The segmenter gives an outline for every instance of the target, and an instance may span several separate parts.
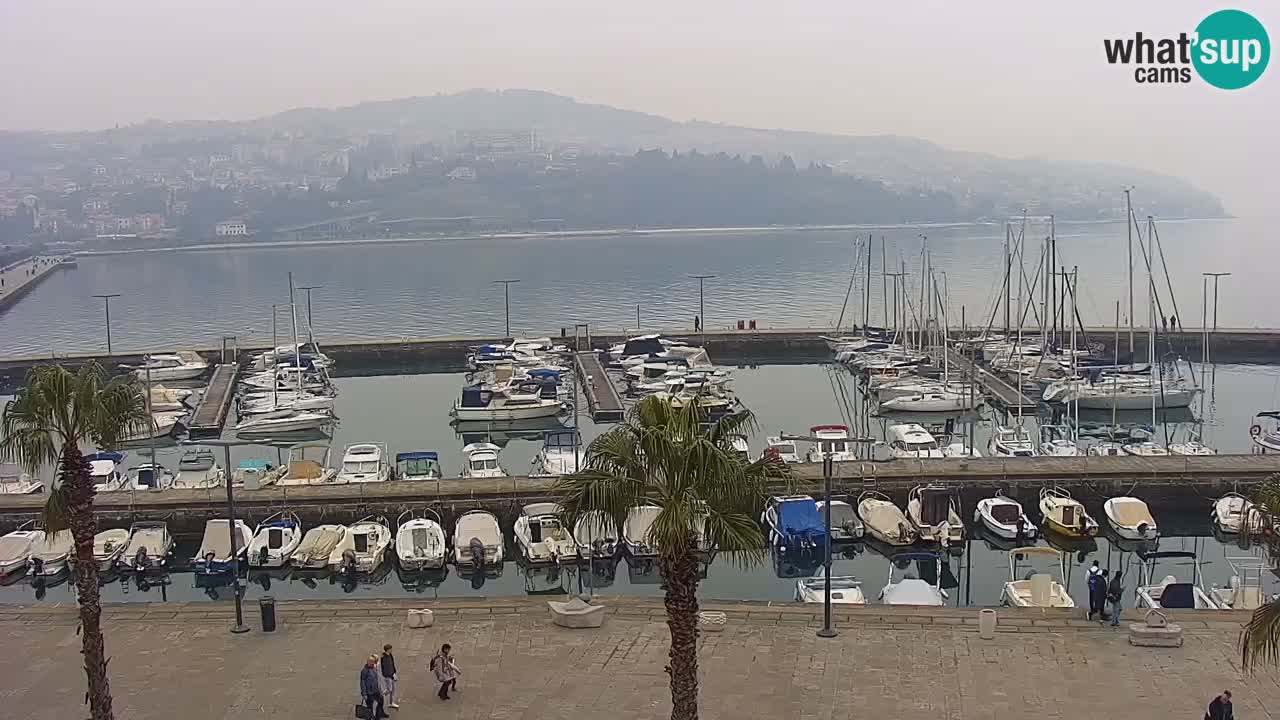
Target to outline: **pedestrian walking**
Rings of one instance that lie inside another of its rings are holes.
[[[442,700],[450,699],[449,693],[450,689],[456,691],[457,678],[461,673],[451,652],[451,645],[447,643],[442,645],[440,651],[432,658],[430,668],[441,685],[437,696]]]
[[[1232,693],[1228,690],[1224,690],[1221,694],[1215,697],[1211,702],[1205,715],[1205,720],[1233,720]]]
[[[1095,614],[1101,619],[1103,609],[1106,584],[1102,577],[1101,572],[1095,574],[1091,572],[1088,578],[1089,612],[1088,619],[1093,621]]]
[[[367,659],[365,665],[360,674],[360,689],[369,720],[382,720],[390,717],[385,711],[382,690],[377,671],[378,657],[370,654]]]
[[[388,708],[395,709],[399,708],[396,697],[397,670],[391,644],[385,644],[380,659],[380,669]]]
[[[1122,610],[1122,604],[1123,590],[1121,576],[1122,572],[1118,569],[1112,576],[1108,584],[1106,599],[1110,607],[1111,616],[1110,623],[1112,627],[1118,627],[1120,623],[1120,618]]]

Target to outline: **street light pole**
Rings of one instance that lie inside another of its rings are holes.
[[[706,321],[704,297],[704,281],[716,277],[715,275],[707,274],[698,274],[688,276],[699,281],[699,319],[702,337],[705,345],[705,335]]]
[[[110,299],[120,297],[120,293],[113,293],[109,294],[96,294],[92,297],[100,298],[104,300],[104,304],[106,327],[106,335],[107,351],[108,359],[113,356],[112,348],[111,331]]]
[[[503,284],[504,288],[504,299],[505,319],[506,337],[511,339],[509,301],[509,289],[511,284],[521,282],[517,279],[508,279],[506,280],[498,280],[492,281],[496,284]]]

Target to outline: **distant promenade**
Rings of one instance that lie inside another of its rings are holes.
[[[117,717],[133,720],[234,720],[267,717],[345,720],[351,718],[361,661],[386,643],[394,644],[398,673],[399,716],[407,718],[651,720],[670,715],[667,664],[668,633],[660,599],[597,597],[610,610],[603,629],[565,630],[550,625],[544,598],[440,600],[425,597],[400,600],[363,599],[280,603],[278,632],[262,634],[255,605],[245,607],[250,633],[233,636],[229,601],[107,606],[103,620]],[[702,634],[699,643],[701,717],[711,720],[750,718],[893,718],[897,720],[983,720],[1020,718],[1162,720],[1202,717],[1209,698],[1226,687],[1234,693],[1236,718],[1277,718],[1280,690],[1275,669],[1244,675],[1236,640],[1245,612],[1174,612],[1172,618],[1186,629],[1183,647],[1168,649],[1130,647],[1125,632],[1082,620],[1080,612],[999,609],[999,630],[993,640],[979,639],[976,609],[836,606],[837,639],[816,638],[822,608],[788,603],[706,603],[702,608],[727,612],[726,630]],[[74,607],[0,606],[0,625],[13,651],[0,656],[5,716],[27,720],[63,720],[87,715]],[[443,641],[451,643],[463,673],[454,700],[436,700],[428,660]],[[415,630],[405,626],[406,610],[417,606],[435,610],[435,627]]]
[[[66,258],[46,256],[36,256],[5,267],[0,272],[0,312],[2,312],[31,290],[51,273],[68,266]]]

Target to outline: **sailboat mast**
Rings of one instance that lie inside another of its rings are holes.
[[[1128,283],[1129,305],[1129,351],[1131,358],[1134,351],[1134,299],[1133,276],[1133,242],[1132,235],[1133,223],[1131,203],[1131,189],[1127,187],[1124,191],[1126,202],[1126,220],[1128,243]]]
[[[1004,287],[1004,333],[1006,340],[1011,332],[1010,317],[1010,307],[1012,274],[1011,249],[1012,229],[1010,223],[1006,223],[1006,237],[1004,245],[1005,282]]]
[[[1118,367],[1118,363],[1120,336],[1120,301],[1117,301],[1115,307],[1114,344],[1113,343],[1114,353],[1114,364],[1113,373]],[[1113,376],[1111,384],[1112,405],[1111,424],[1113,430],[1116,423],[1116,417],[1117,409],[1115,395],[1117,387],[1116,378]]]
[[[881,265],[882,287],[883,317],[886,328],[891,326],[889,315],[888,282],[887,257],[885,243],[885,238],[882,234],[881,243]]]
[[[873,239],[870,232],[868,236],[866,259],[866,275],[864,285],[863,331],[864,340],[868,339],[869,333],[870,304],[871,298],[872,247]]]
[[[292,272],[288,272],[288,276],[292,331],[298,395],[301,396],[302,386],[302,377],[300,355],[300,349],[297,324],[297,313],[296,308],[293,277]]]
[[[1155,340],[1156,324],[1155,295],[1154,277],[1149,259],[1147,263],[1148,277],[1149,313],[1148,350],[1150,380],[1152,429],[1153,434],[1156,426],[1157,406],[1157,386]]]
[[[1070,283],[1067,288],[1069,295],[1071,317],[1074,317],[1076,309],[1076,293],[1078,286],[1078,266],[1073,266]],[[1074,380],[1078,376],[1078,371],[1076,339],[1076,323],[1071,322],[1070,338],[1071,350],[1071,376]],[[1079,392],[1073,396],[1073,413],[1074,417],[1073,430],[1073,442],[1078,442],[1079,410]]]

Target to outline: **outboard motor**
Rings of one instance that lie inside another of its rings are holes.
[[[135,571],[140,572],[144,572],[151,568],[152,561],[148,554],[145,546],[141,546],[135,554],[133,563]]]
[[[478,570],[483,569],[485,562],[485,550],[483,542],[478,537],[472,537],[469,542],[469,549],[473,566]]]
[[[353,550],[348,549],[343,551],[341,564],[340,568],[341,572],[349,576],[354,576],[357,571],[357,561],[356,556]]]

